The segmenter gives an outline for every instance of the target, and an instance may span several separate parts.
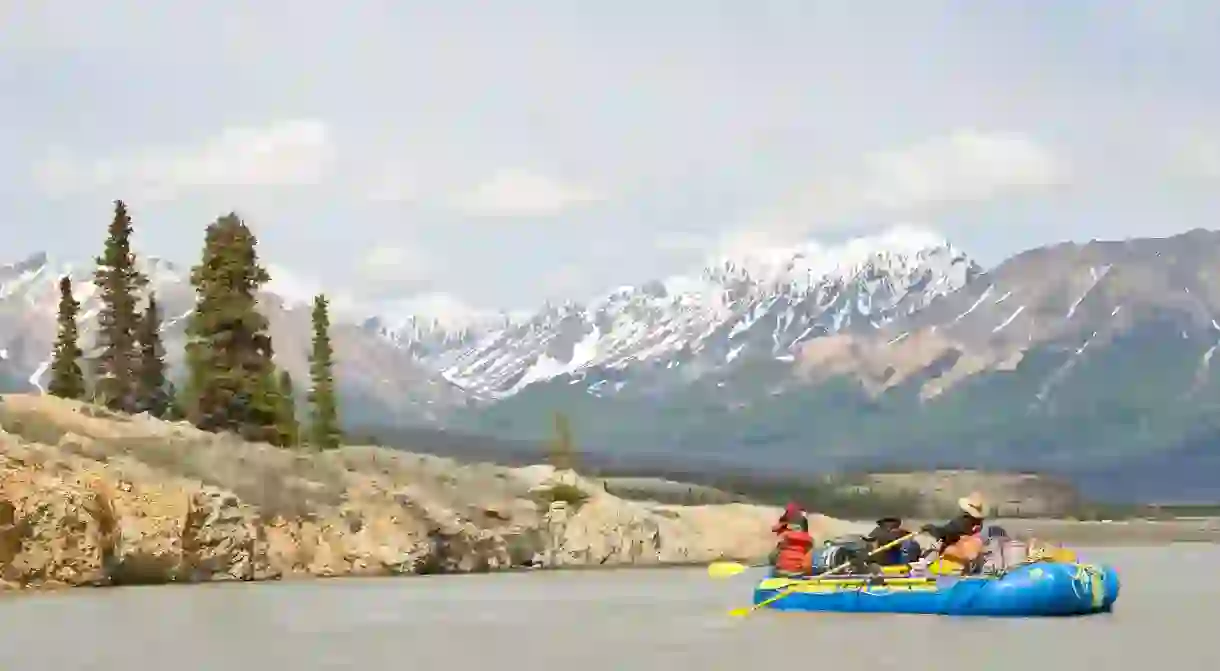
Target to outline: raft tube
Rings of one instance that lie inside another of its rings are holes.
[[[754,604],[759,604],[787,589],[791,592],[763,607],[780,611],[927,614],[958,616],[1015,617],[1070,616],[1110,612],[1120,593],[1119,577],[1112,567],[1085,564],[1037,563],[1019,567],[999,577],[977,576],[945,576],[908,578],[847,576],[813,579],[766,578],[755,588]]]

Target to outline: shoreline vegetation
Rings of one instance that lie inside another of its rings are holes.
[[[771,550],[778,507],[742,502],[679,506],[616,495],[614,483],[545,464],[517,467],[472,463],[381,447],[349,445],[313,453],[201,431],[188,424],[110,411],[98,406],[46,396],[7,395],[0,400],[0,588],[14,590],[68,587],[485,572],[530,568],[574,570],[698,565],[724,559],[756,564]],[[1220,535],[1217,518],[1194,520],[1087,522],[1063,520],[997,520],[1015,534],[1076,546],[1161,544],[1178,541],[1216,541]],[[872,524],[813,514],[810,529],[817,539],[867,531]]]
[[[847,472],[825,473],[819,476],[786,477],[771,471],[753,471],[658,455],[623,455],[578,451],[581,473],[606,480],[618,495],[689,505],[747,502],[781,506],[793,499],[833,517],[868,520],[890,514],[937,517],[956,513],[955,498],[979,488],[1000,505],[999,515],[1010,518],[1083,520],[1172,519],[1183,517],[1220,516],[1220,503],[1172,504],[1107,503],[1086,500],[1069,480],[1030,472],[979,471],[966,468],[901,468],[857,473]],[[484,461],[513,467],[552,461],[555,445],[420,427],[355,427],[351,434],[364,443],[428,453],[464,461]]]

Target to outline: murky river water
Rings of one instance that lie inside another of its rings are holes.
[[[742,619],[727,617],[726,610],[749,603],[750,576],[712,582],[701,570],[641,570],[139,588],[79,591],[0,600],[0,669],[205,671],[342,669],[449,670],[561,669],[639,671],[687,669],[754,671],[769,663],[792,665],[805,655],[809,668],[943,670],[949,657],[985,671],[1158,668],[1189,671],[1220,668],[1220,546],[1181,545],[1161,548],[1109,549],[1085,553],[1088,559],[1115,563],[1123,577],[1123,592],[1113,614],[1065,620],[994,620],[909,616],[790,615],[765,612]]]

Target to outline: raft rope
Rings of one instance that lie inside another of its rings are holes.
[[[1089,598],[1094,608],[1099,608],[1103,605],[1105,596],[1104,579],[1104,572],[1094,565],[1086,564],[1078,564],[1072,580],[1073,590],[1077,597],[1082,599]],[[1082,592],[1087,589],[1087,594]]]
[[[1074,594],[1080,599],[1088,599],[1094,608],[1101,608],[1105,598],[1105,573],[1098,567],[1091,564],[1082,564],[1078,563],[1071,581]],[[998,575],[1002,576],[1020,567],[1043,562],[1053,562],[1054,555],[1041,547],[1030,553],[1029,557],[1010,568],[1001,571]]]

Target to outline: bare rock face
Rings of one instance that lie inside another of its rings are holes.
[[[548,516],[548,523],[551,527],[552,545],[548,554],[548,564],[556,566],[623,564],[654,564],[660,561],[663,544],[658,517],[637,503],[621,501],[603,493],[577,505],[567,504],[552,507]]]
[[[14,522],[5,525],[3,578],[8,586],[22,587],[31,585],[48,587],[85,584],[104,584],[107,580],[107,561],[110,556],[110,530],[106,529],[95,514],[96,506],[89,492],[77,482],[62,477],[49,470],[40,471],[26,467],[32,454],[15,448],[9,436],[3,436],[5,447],[2,459],[4,474],[0,481],[0,496],[12,511]]]
[[[180,535],[184,566],[189,580],[249,580],[277,575],[276,571],[267,563],[265,534],[254,509],[240,502],[233,493],[210,487],[204,487],[189,494],[187,509]]]
[[[774,508],[744,504],[682,506],[623,500],[607,493],[597,482],[581,478],[572,472],[546,473],[543,467],[529,467],[534,491],[554,491],[565,487],[568,500],[551,501],[544,523],[548,543],[542,557],[543,564],[551,566],[640,565],[703,563],[724,559],[752,562],[764,557],[775,547],[775,535],[769,530],[780,512]],[[811,516],[811,531],[820,538],[867,531],[861,525],[837,520],[816,514]]]
[[[710,561],[721,558],[752,559],[764,556],[775,542],[768,529],[778,510],[748,505],[685,507],[625,500],[607,493],[605,484],[546,466],[512,469],[368,447],[346,447],[320,454],[288,450],[200,432],[186,424],[117,415],[87,405],[48,397],[10,396],[0,398],[0,580],[7,588],[278,579],[492,571],[518,566],[606,566]]]

